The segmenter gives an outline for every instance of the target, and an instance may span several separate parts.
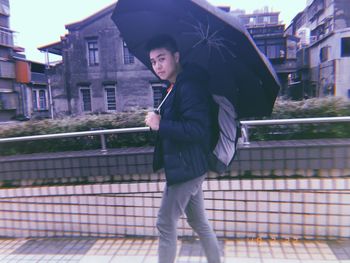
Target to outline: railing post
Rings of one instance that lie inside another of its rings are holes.
[[[248,145],[250,144],[249,139],[249,129],[248,125],[244,124],[242,124],[241,129],[242,136],[243,140],[243,144]]]
[[[105,135],[104,134],[100,134],[101,146],[101,153],[103,154],[107,154],[107,150],[106,145]]]

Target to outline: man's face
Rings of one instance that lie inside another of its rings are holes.
[[[155,49],[151,51],[150,52],[150,60],[154,71],[160,79],[165,80],[167,80],[173,83],[176,81],[177,73],[178,75],[179,53],[177,52],[173,53],[168,50],[164,48],[158,48],[160,49]]]

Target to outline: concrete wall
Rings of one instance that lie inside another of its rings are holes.
[[[1,157],[0,162],[0,230],[3,236],[17,237],[40,236],[121,236],[127,235],[156,236],[155,222],[164,184],[163,173],[153,173],[151,169],[152,155],[152,148],[110,149],[106,155],[96,151],[45,154],[36,154],[25,156]],[[211,172],[203,186],[207,213],[219,237],[245,237],[315,239],[327,239],[350,238],[350,151],[350,139],[270,142],[252,143],[248,146],[239,146],[237,157],[229,171],[220,177]],[[194,235],[184,219],[179,222],[179,236]]]
[[[156,77],[139,61],[135,59],[135,64],[125,65],[123,61],[123,43],[118,30],[111,18],[112,10],[92,21],[87,20],[82,22],[78,28],[73,27],[69,29],[69,33],[62,41],[64,53],[63,54],[63,74],[65,89],[62,89],[60,81],[54,84],[55,91],[61,89],[62,93],[55,96],[61,99],[55,101],[57,114],[65,112],[63,98],[66,98],[70,105],[72,114],[76,115],[85,114],[82,111],[82,101],[79,89],[82,86],[91,88],[92,102],[92,112],[106,112],[107,110],[105,98],[104,87],[107,83],[116,87],[117,111],[125,111],[132,110],[136,108],[148,108],[153,106],[153,93],[150,84],[151,81],[157,81]],[[99,64],[96,66],[89,66],[88,63],[86,40],[89,38],[96,38],[98,42],[99,58]],[[65,110],[69,113],[69,109]]]
[[[334,4],[334,12],[335,30],[346,28],[349,28],[350,26],[350,8],[349,1],[347,0],[336,0]]]
[[[341,39],[344,37],[350,37],[350,29],[343,29],[341,30],[334,31],[334,33],[326,39],[315,44],[310,47],[310,57],[311,79],[317,82],[320,96],[326,95],[328,93],[324,91],[326,91],[328,87],[334,86],[334,95],[343,97],[348,99],[348,89],[350,89],[350,75],[348,74],[348,70],[350,61],[350,57],[341,57]],[[328,47],[328,60],[324,62],[321,62],[320,57],[320,52],[323,47]]]

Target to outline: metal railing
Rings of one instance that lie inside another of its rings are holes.
[[[345,116],[347,117],[332,117],[310,118],[306,118],[284,119],[279,119],[263,120],[241,121],[240,120],[241,125],[241,129],[243,142],[245,144],[249,144],[249,129],[251,126],[278,125],[300,124],[311,124],[328,123],[349,122],[350,122],[350,116]]]
[[[4,138],[0,139],[0,143],[17,142],[26,141],[30,141],[48,139],[66,138],[70,137],[89,136],[94,136],[98,135],[100,136],[101,146],[101,152],[106,154],[107,150],[105,136],[105,135],[110,134],[135,133],[133,132],[147,132],[151,130],[147,127],[138,127],[136,128],[131,128],[111,129],[103,130],[85,131],[81,132],[61,133],[56,134],[38,135],[30,136],[16,137]]]
[[[85,136],[95,136],[99,135],[101,143],[101,152],[106,154],[107,150],[106,141],[105,135],[112,134],[132,133],[143,132],[148,132],[151,130],[147,127],[138,127],[134,128],[127,128],[115,129],[99,130],[78,132],[64,133],[42,135],[26,136],[20,137],[0,138],[0,143],[27,141],[41,140],[46,139],[52,139]],[[345,117],[333,117],[311,118],[282,119],[260,120],[240,121],[241,125],[242,139],[243,143],[247,145],[249,144],[249,128],[253,126],[274,125],[302,124],[330,123],[350,122],[350,116]]]

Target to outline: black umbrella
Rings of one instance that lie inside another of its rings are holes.
[[[118,0],[112,17],[129,49],[139,60],[152,70],[149,60],[149,55],[146,51],[145,45],[154,35],[167,34],[177,40],[183,64],[189,62],[196,63],[205,68],[211,76],[210,85],[211,94],[223,97],[232,104],[239,118],[250,117],[260,117],[270,115],[280,87],[278,79],[270,63],[257,47],[244,26],[242,26],[234,16],[215,7],[203,0]]]

